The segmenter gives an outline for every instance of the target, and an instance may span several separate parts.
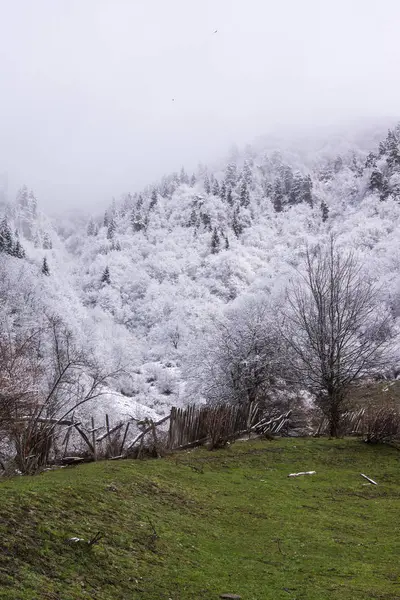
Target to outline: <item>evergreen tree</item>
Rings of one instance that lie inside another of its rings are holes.
[[[109,268],[107,265],[101,277],[101,283],[109,285],[111,282],[110,277],[110,273]]]
[[[107,231],[107,239],[112,240],[114,237],[115,232],[116,228],[116,224],[115,223],[114,218],[110,218],[112,219],[109,219]]]
[[[242,181],[240,187],[240,205],[243,207],[248,207],[250,203],[250,197],[247,185],[245,179],[242,179]]]
[[[211,219],[208,213],[202,213],[201,216],[202,221],[204,226],[211,231],[212,230],[211,223]]]
[[[293,179],[293,182],[289,198],[289,204],[294,205],[302,202],[303,190],[303,179],[300,173],[296,172]]]
[[[227,251],[230,247],[228,236],[225,236],[225,248]]]
[[[29,200],[29,196],[28,189],[26,185],[23,185],[20,189],[17,194],[16,201],[18,205],[22,208],[27,208],[28,206]]]
[[[209,179],[207,174],[206,173],[204,180],[204,189],[207,195],[211,193],[211,187]]]
[[[214,255],[220,251],[220,238],[216,227],[214,227],[212,236],[211,241],[211,251]]]
[[[223,202],[226,198],[226,186],[224,181],[222,181],[220,188],[219,196]]]
[[[184,167],[182,166],[180,173],[180,183],[183,184],[189,184],[189,178],[185,171]]]
[[[337,156],[334,161],[333,164],[333,169],[335,173],[339,173],[342,170],[343,166],[343,160],[341,156]]]
[[[275,181],[273,193],[273,202],[274,208],[276,212],[281,212],[283,209],[283,196],[284,198],[282,187],[282,183],[280,179],[279,178],[275,180]]]
[[[104,227],[108,228],[109,222],[109,218],[108,211],[105,211],[103,223],[104,225]]]
[[[198,223],[198,216],[195,208],[193,208],[190,215],[188,222],[188,227],[197,227]]]
[[[196,178],[195,174],[192,174],[192,175],[190,179],[190,187],[194,187],[196,183]]]
[[[43,260],[41,271],[43,275],[48,276],[50,275],[50,271],[48,265],[46,257],[44,257]]]
[[[232,189],[230,188],[228,188],[226,195],[226,200],[228,204],[228,205],[232,207],[234,203],[232,193]]]
[[[150,211],[154,209],[157,203],[158,199],[157,192],[155,188],[152,190],[150,203],[149,205],[149,209]]]
[[[227,165],[225,172],[225,181],[227,189],[232,189],[236,186],[237,180],[237,165],[233,162],[232,162]]]
[[[37,215],[37,200],[32,190],[31,190],[28,195],[28,210],[32,221],[36,219]]]
[[[384,201],[389,197],[390,193],[390,189],[388,181],[386,178],[383,178],[382,185],[382,187],[380,195],[380,200],[383,201]]]
[[[233,214],[232,227],[233,230],[237,238],[238,238],[243,231],[243,226],[241,222],[239,208],[237,206]]]
[[[0,252],[4,252],[4,253],[12,255],[13,254],[14,244],[12,233],[10,228],[6,217],[4,217],[1,223],[0,228]]]
[[[386,150],[387,150],[385,141],[381,141],[379,144],[379,152],[378,150],[379,157],[381,157],[386,154]]]
[[[220,188],[219,183],[217,179],[215,179],[213,183],[213,185],[212,192],[214,196],[219,196],[220,194]]]
[[[87,226],[87,235],[90,236],[94,236],[95,234],[95,225],[93,219],[91,218]]]
[[[293,183],[293,172],[291,168],[287,165],[282,165],[282,166],[279,170],[280,174],[282,193],[289,197],[291,190]]]
[[[143,201],[143,197],[140,193],[137,199],[136,207],[138,211],[140,211],[143,205],[144,199]]]
[[[329,210],[327,205],[323,200],[321,203],[321,210],[322,218],[322,222],[326,222],[329,216]]]
[[[48,234],[46,232],[43,237],[43,243],[42,245],[43,249],[52,249],[52,242]]]
[[[248,161],[246,160],[245,159],[241,176],[242,181],[243,180],[244,180],[248,188],[251,188],[252,184],[253,176],[251,168]]]
[[[141,212],[136,210],[133,210],[131,216],[131,221],[132,227],[134,232],[137,232],[142,231],[145,227]]]
[[[368,168],[376,167],[376,162],[377,158],[373,152],[370,152],[366,158],[365,167]]]
[[[312,176],[308,175],[303,179],[302,186],[302,190],[301,201],[306,203],[313,207],[312,188],[312,182],[311,177]]]
[[[13,255],[17,258],[21,259],[25,258],[25,251],[20,243],[20,242],[21,241],[17,240],[14,246]]]
[[[387,154],[387,162],[388,166],[392,168],[397,170],[400,166],[400,157],[399,144],[396,136],[394,131],[389,131],[386,142]]]
[[[373,192],[377,191],[377,192],[381,193],[383,188],[383,175],[381,171],[379,169],[375,168],[372,172],[370,177],[369,188],[370,191]]]

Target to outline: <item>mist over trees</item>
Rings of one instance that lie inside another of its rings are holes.
[[[274,402],[284,388],[309,391],[327,416],[343,411],[347,386],[358,377],[393,373],[400,362],[396,333],[400,314],[400,175],[399,128],[393,128],[377,145],[375,136],[359,136],[359,145],[344,139],[327,141],[325,150],[296,149],[264,139],[216,166],[201,167],[193,174],[181,169],[144,189],[112,201],[106,211],[83,218],[77,215],[54,219],[44,214],[34,193],[24,187],[16,197],[3,201],[0,216],[0,313],[4,348],[18,346],[34,332],[43,330],[44,315],[60,321],[71,336],[76,351],[91,359],[84,371],[90,374],[91,364],[101,365],[101,373],[114,373],[123,368],[107,385],[134,405],[151,407],[162,415],[172,406],[192,401]],[[34,365],[38,352],[49,360],[52,345],[42,342],[37,349],[36,334],[26,346]],[[383,361],[383,349],[391,338],[390,361]],[[331,259],[325,252],[333,235],[336,243]],[[322,336],[324,347],[312,337],[317,330]],[[14,394],[25,393],[24,378],[20,378],[22,389]],[[290,288],[299,273],[298,288]],[[314,287],[321,296],[317,303]]]

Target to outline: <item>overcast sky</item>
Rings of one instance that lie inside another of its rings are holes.
[[[191,169],[200,161],[212,161],[225,152],[233,141],[241,144],[282,124],[309,124],[372,116],[393,116],[400,113],[399,43],[400,0],[133,0],[0,0],[0,171],[8,171],[11,193],[23,182],[34,189],[41,205],[53,210],[81,206],[102,206],[113,196],[135,190],[184,165]]]

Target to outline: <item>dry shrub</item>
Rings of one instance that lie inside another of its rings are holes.
[[[385,443],[400,440],[400,409],[392,404],[386,404],[379,406],[372,406],[367,409],[364,416],[364,438],[367,443]]]

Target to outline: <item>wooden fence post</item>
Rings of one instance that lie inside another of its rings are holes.
[[[94,418],[92,415],[91,420],[92,436],[93,454],[93,458],[95,462],[97,459],[96,437],[95,432],[95,425]]]

